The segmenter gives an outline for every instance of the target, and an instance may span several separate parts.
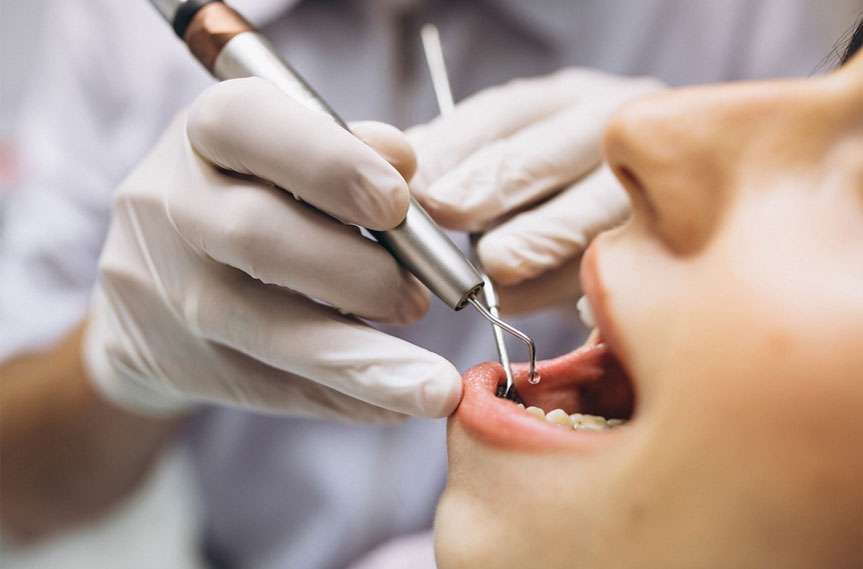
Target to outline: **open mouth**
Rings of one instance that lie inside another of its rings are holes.
[[[556,359],[539,362],[538,368],[542,381],[534,385],[527,382],[527,367],[521,364],[514,367],[516,388],[523,405],[496,396],[496,389],[505,380],[502,366],[493,363],[483,364],[472,369],[465,375],[464,396],[453,418],[469,432],[491,445],[524,450],[539,450],[564,447],[588,448],[624,435],[631,428],[637,405],[636,385],[627,371],[613,341],[615,332],[606,312],[604,292],[597,277],[594,255],[586,255],[583,270],[584,288],[590,300],[583,300],[580,307],[590,325],[595,318],[597,327],[583,347]]]
[[[530,450],[575,446],[590,446],[603,437],[615,436],[625,431],[635,411],[636,399],[633,384],[606,343],[595,334],[584,346],[567,355],[538,363],[542,381],[534,386],[527,381],[527,368],[523,364],[515,368],[516,389],[524,403],[518,404],[496,396],[496,389],[505,379],[501,365],[493,363],[481,364],[465,374],[464,396],[454,416],[468,431],[491,445]]]

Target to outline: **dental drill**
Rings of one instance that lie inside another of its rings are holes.
[[[220,0],[150,0],[201,64],[219,81],[253,76],[268,80],[305,107],[328,115],[340,126],[349,131],[345,122],[285,60],[280,57],[270,42],[239,13]],[[451,240],[440,229],[415,199],[411,199],[405,220],[392,230],[368,232],[393,255],[395,259],[452,309],[457,311],[470,304],[493,325],[496,339],[503,329],[527,344],[529,351],[529,380],[537,382],[535,345],[532,339],[500,319],[495,305],[490,311],[479,299],[480,292],[490,285],[490,280],[478,271]],[[512,373],[501,336],[498,347],[507,377],[506,397],[513,398]],[[486,288],[486,301],[496,299],[492,289]]]

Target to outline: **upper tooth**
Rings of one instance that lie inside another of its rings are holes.
[[[563,425],[568,427],[572,426],[572,420],[568,414],[564,410],[560,409],[554,409],[548,413],[545,417],[546,421],[557,424]]]
[[[582,296],[577,303],[577,307],[581,321],[589,328],[592,329],[596,327],[594,315],[587,296]]]
[[[541,408],[533,406],[529,406],[531,407],[527,407],[526,412],[533,415],[538,417],[541,418],[545,417],[545,412]]]

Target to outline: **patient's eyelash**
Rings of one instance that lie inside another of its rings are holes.
[[[849,61],[863,46],[863,18],[861,18],[856,27],[856,29],[851,36],[844,54],[841,61],[843,65]]]

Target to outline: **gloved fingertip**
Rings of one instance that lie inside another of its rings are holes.
[[[363,121],[350,124],[351,132],[373,149],[390,164],[394,167],[405,180],[410,181],[417,169],[417,157],[407,135],[392,125],[375,121]]]
[[[377,165],[366,165],[358,167],[358,174],[357,187],[354,191],[354,197],[357,208],[356,214],[350,221],[372,230],[382,231],[391,229],[399,225],[406,217],[410,201],[410,191],[406,182],[393,167],[384,162]]]
[[[351,123],[351,131],[385,160],[388,166],[385,172],[378,173],[370,180],[366,177],[366,190],[379,199],[378,204],[372,199],[365,200],[372,206],[368,212],[365,227],[375,230],[387,230],[397,226],[405,219],[410,201],[410,190],[406,182],[415,174],[417,162],[415,153],[406,136],[399,129],[384,123],[373,121]]]
[[[420,404],[419,415],[424,417],[433,418],[447,417],[453,413],[461,400],[462,394],[462,384],[461,375],[450,362],[443,360],[437,365],[433,366],[429,369],[429,377],[420,385]]]

